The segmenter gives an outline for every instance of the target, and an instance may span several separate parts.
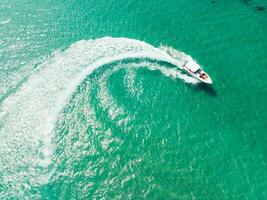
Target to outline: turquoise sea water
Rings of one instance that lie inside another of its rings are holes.
[[[202,199],[267,199],[267,193],[267,108],[266,104],[267,94],[267,2],[263,0],[213,0],[147,1],[133,0],[61,1],[17,0],[13,1],[1,0],[0,6],[0,199]],[[191,55],[214,80],[211,87],[199,83],[185,74],[178,68],[184,59],[192,59],[185,55]]]

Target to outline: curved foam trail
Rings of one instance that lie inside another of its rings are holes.
[[[188,55],[183,52],[179,51],[174,48],[169,46],[162,45],[158,48],[160,49],[167,53],[172,57],[179,60],[184,61],[184,62],[187,61],[193,60],[193,58],[192,57]]]
[[[143,88],[134,86],[136,79],[136,71],[132,70],[134,69],[130,69],[126,71],[126,75],[125,75],[123,80],[124,84],[126,87],[128,92],[133,96],[137,96],[139,94],[138,91],[141,91],[140,94],[143,92]]]
[[[45,173],[45,169],[49,166],[53,149],[51,141],[51,133],[56,122],[59,114],[79,84],[91,73],[100,66],[116,61],[131,58],[148,58],[167,62],[178,67],[182,65],[183,61],[174,58],[164,51],[156,48],[144,42],[125,38],[116,38],[107,37],[99,39],[86,41],[79,41],[74,44],[64,52],[56,52],[54,56],[41,65],[38,71],[30,77],[28,81],[24,83],[18,91],[6,99],[5,99],[0,108],[0,132],[2,140],[0,144],[0,162],[0,173],[3,178],[3,184],[8,186],[4,189],[5,193],[0,192],[0,198],[7,197],[4,195],[16,194],[20,196],[34,186],[45,184],[49,178],[49,173]],[[25,188],[23,192],[20,188]],[[16,170],[21,168],[21,171]]]
[[[108,110],[108,115],[111,120],[113,120],[120,115],[125,115],[125,111],[124,108],[118,105],[117,104],[112,96],[108,90],[107,84],[107,80],[109,76],[113,73],[119,69],[117,69],[110,71],[106,71],[101,77],[99,80],[99,88],[100,88],[98,96],[100,105],[101,105],[103,111],[104,110]]]

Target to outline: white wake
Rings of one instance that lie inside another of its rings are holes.
[[[48,181],[49,175],[45,173],[45,169],[49,166],[53,148],[51,141],[53,129],[59,114],[67,103],[79,84],[91,73],[100,66],[120,60],[131,58],[148,58],[154,60],[163,61],[179,67],[189,58],[181,52],[177,51],[168,52],[167,48],[159,49],[143,42],[134,39],[105,37],[100,39],[77,42],[63,52],[56,52],[53,56],[40,66],[39,70],[26,81],[16,93],[5,99],[0,108],[0,132],[1,136],[0,151],[0,173],[2,176],[2,182],[6,187],[5,193],[0,192],[0,198],[4,198],[8,193],[20,196],[32,187],[44,184]],[[151,69],[160,70],[164,75],[182,79],[187,82],[194,83],[198,82],[194,79],[182,74],[174,68],[167,68],[158,64],[154,65],[148,62],[147,66]]]

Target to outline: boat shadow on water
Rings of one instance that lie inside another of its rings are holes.
[[[218,96],[217,95],[217,94],[215,90],[212,86],[213,85],[209,85],[204,83],[199,83],[197,84],[192,87],[190,87],[198,91],[203,91],[208,94],[214,97]]]

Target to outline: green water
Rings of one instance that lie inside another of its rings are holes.
[[[267,199],[267,108],[266,104],[267,92],[267,2],[263,0],[216,0],[212,1],[186,0],[175,1],[171,0],[89,1],[49,1],[1,0],[0,6],[0,199],[201,199]],[[173,57],[180,63],[181,51],[193,57],[213,79],[213,85],[209,87],[199,83],[184,74],[171,62]],[[115,55],[121,55],[123,59],[114,59]],[[167,49],[170,55],[166,56]]]

